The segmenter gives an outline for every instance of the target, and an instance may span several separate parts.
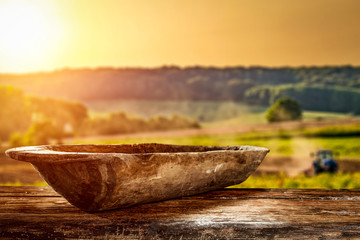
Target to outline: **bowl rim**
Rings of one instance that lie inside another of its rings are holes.
[[[135,143],[131,144],[75,144],[53,145],[23,146],[9,149],[5,152],[7,156],[13,159],[21,161],[33,163],[40,162],[74,162],[74,160],[81,161],[88,161],[112,159],[119,157],[128,157],[146,155],[161,155],[166,154],[171,155],[194,154],[203,154],[226,153],[232,153],[248,151],[263,152],[268,153],[270,150],[264,147],[245,145],[214,146],[192,145],[162,144],[160,143]],[[164,146],[191,147],[207,148],[210,150],[204,151],[189,151],[167,152],[132,153],[112,152],[101,152],[79,151],[64,151],[54,150],[54,148],[74,147],[74,146],[82,148],[109,146],[121,146],[128,145],[126,146],[145,145],[151,145],[153,144]],[[218,148],[213,150],[209,148]]]

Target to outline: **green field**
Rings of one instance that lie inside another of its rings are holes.
[[[326,138],[283,137],[244,139],[242,134],[220,134],[222,135],[179,137],[134,138],[112,140],[105,140],[72,142],[75,144],[85,143],[100,144],[119,144],[128,143],[151,142],[174,144],[207,145],[254,145],[266,147],[272,151],[268,155],[272,157],[281,156],[303,156],[309,160],[309,153],[320,148],[332,149],[340,153],[341,158],[353,158],[360,159],[360,150],[358,144],[360,137]],[[313,177],[307,177],[301,174],[296,177],[289,177],[284,174],[270,174],[256,175],[252,176],[242,184],[234,187],[247,188],[350,188],[360,188],[360,173],[339,173],[335,174],[324,174]],[[24,185],[20,182],[5,182],[0,185],[13,185],[17,186]],[[40,186],[46,186],[46,182],[36,182],[29,185]]]
[[[310,153],[320,149],[331,149],[337,152],[341,158],[350,158],[356,161],[360,160],[360,147],[358,143],[360,141],[360,137],[323,138],[317,137],[308,138],[300,137],[284,137],[260,138],[244,139],[243,135],[239,134],[224,134],[220,135],[184,137],[160,138],[131,138],[119,140],[111,140],[94,142],[100,144],[117,144],[128,143],[153,142],[173,144],[206,145],[253,145],[266,147],[270,149],[269,156],[275,157],[277,156],[290,157],[294,156],[299,157],[310,158]],[[335,174],[322,174],[312,177],[308,177],[302,174],[295,177],[289,177],[284,174],[271,174],[253,175],[240,185],[232,186],[234,188],[316,188],[339,189],[351,189],[360,188],[360,172],[350,173],[345,173],[339,172]]]
[[[269,148],[271,156],[291,156],[297,153],[295,148],[301,140],[302,145],[306,144],[308,149],[307,156],[312,152],[318,149],[330,149],[336,151],[341,157],[348,158],[356,158],[360,159],[360,145],[357,143],[360,141],[360,137],[325,138],[298,138],[296,137],[284,138],[244,139],[241,134],[225,134],[221,135],[194,136],[188,137],[176,137],[138,138],[131,138],[106,140],[90,141],[83,140],[79,142],[72,142],[75,144],[113,144],[136,143],[150,143],[154,142],[159,143],[189,145],[207,145],[212,146],[241,145],[254,145]]]
[[[90,111],[91,115],[103,115],[112,112],[122,111],[128,114],[147,118],[153,116],[160,115],[169,116],[175,114],[181,115],[198,121],[203,123],[204,127],[211,126],[240,125],[238,124],[257,124],[266,123],[265,114],[267,107],[255,106],[251,106],[243,103],[228,101],[219,102],[217,101],[157,101],[125,100],[100,100],[98,101],[89,101],[85,103]],[[303,116],[304,120],[329,119],[336,119],[349,117],[348,114],[305,111]]]
[[[339,172],[335,174],[325,173],[312,177],[306,177],[305,175],[301,175],[296,177],[288,177],[284,174],[265,174],[258,176],[251,176],[244,182],[238,185],[232,186],[229,188],[315,188],[338,189],[360,189],[360,173],[343,173]]]
[[[360,140],[360,136],[356,137],[349,137],[329,138],[319,138],[317,142],[318,142],[319,146],[320,146],[325,149],[332,149],[332,150],[337,152],[340,156],[340,157],[359,158],[360,158],[360,143],[359,145]]]
[[[252,116],[250,115],[264,112],[266,108],[255,106],[250,106],[242,103],[234,102],[202,101],[156,101],[126,100],[106,100],[102,101],[90,101],[85,103],[92,115],[100,115],[112,112],[123,111],[130,115],[134,115],[146,118],[158,115],[169,116],[175,114],[181,115],[202,122],[212,122],[225,121],[229,119],[240,117],[247,118],[252,118]],[[261,123],[265,120],[259,118]]]
[[[266,147],[270,149],[269,157],[295,157],[309,160],[310,153],[320,149],[330,149],[336,151],[343,158],[360,159],[359,132],[360,126],[353,125],[345,127],[330,127],[318,129],[297,129],[293,130],[271,129],[265,132],[257,132],[250,129],[247,133],[213,134],[194,136],[179,136],[165,137],[160,135],[156,137],[130,137],[108,138],[104,137],[79,139],[68,143],[75,144],[115,144],[149,142],[188,145],[252,145]],[[265,124],[265,107],[253,107],[232,102],[186,102],[112,101],[103,101],[101,102],[94,102],[89,105],[92,115],[107,114],[111,111],[123,111],[132,115],[147,117],[158,115],[167,115],[178,114],[199,120],[204,129],[208,128],[242,126],[261,124]],[[261,187],[270,188],[359,188],[360,178],[358,173],[340,173],[334,174],[325,174],[314,177],[308,177],[301,175],[294,177],[288,177],[284,174],[252,176],[238,187],[251,188]],[[346,118],[350,115],[343,114],[314,112],[304,112],[304,123],[308,120],[335,119]],[[21,181],[11,183],[4,183],[1,185],[22,185]],[[36,182],[32,185],[40,186],[47,184],[43,182]],[[336,136],[340,133],[347,132],[343,137]],[[328,137],[323,137],[324,133]]]

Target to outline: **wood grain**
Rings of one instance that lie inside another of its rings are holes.
[[[50,188],[28,187],[0,187],[0,238],[50,239],[61,238],[92,239],[241,239],[247,238],[266,239],[282,238],[293,239],[315,239],[319,238],[332,239],[360,239],[360,190],[301,190],[279,189],[241,189],[237,190],[227,189],[194,196],[154,203],[140,205],[129,208],[97,213],[90,213],[82,211],[74,207]]]

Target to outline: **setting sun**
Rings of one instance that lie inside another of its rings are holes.
[[[30,0],[0,0],[0,73],[17,73],[47,71],[65,68],[96,68],[105,66],[120,67],[156,67],[165,65],[190,66],[198,65],[211,66],[278,66],[335,65],[360,65],[360,32],[359,28],[360,16],[358,12],[360,0],[344,0],[340,2],[335,0],[301,1],[275,0],[270,2],[266,0],[235,0],[219,1],[215,0],[199,1],[184,0],[178,1],[156,0],[152,1],[140,0]]]
[[[60,42],[61,34],[61,28],[56,18],[51,15],[50,6],[44,1],[2,1],[0,4],[0,30],[1,34],[0,43],[0,65],[4,68],[8,69],[13,72],[19,72],[28,71],[44,64],[55,51]]]

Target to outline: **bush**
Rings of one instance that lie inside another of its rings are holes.
[[[118,134],[131,133],[151,131],[157,131],[175,129],[179,129],[199,127],[199,125],[196,121],[192,121],[186,118],[176,115],[170,117],[160,116],[151,117],[150,119],[146,120],[139,118],[134,117],[130,117],[121,111],[116,113],[112,113],[106,117],[99,117],[87,120],[86,124],[84,124],[81,131],[81,135],[103,135]]]
[[[11,135],[10,142],[10,147],[15,147],[27,145],[27,146],[32,145],[43,145],[50,144],[50,140],[54,140],[58,143],[61,143],[63,138],[64,134],[60,128],[59,128],[50,121],[46,120],[41,122],[36,122],[32,124],[25,134],[15,133]]]
[[[16,147],[23,146],[24,144],[24,139],[23,141],[24,136],[22,134],[18,133],[13,133],[10,137],[9,143],[11,147]]]
[[[293,99],[286,97],[277,100],[273,106],[269,108],[266,114],[266,119],[270,122],[288,121],[293,120],[300,120],[302,117],[302,109],[299,103]]]
[[[67,127],[72,130],[69,132],[75,131],[81,126],[88,117],[88,111],[86,107],[82,104],[77,102],[73,102],[60,99],[50,98],[43,98],[31,96],[27,96],[27,100],[29,108],[32,114],[32,119],[36,121],[42,121],[47,119],[51,120],[53,124],[60,128],[65,129]]]
[[[13,132],[21,131],[25,131],[29,126],[31,122],[30,115],[26,104],[24,95],[22,90],[12,87],[0,86],[0,101],[1,105],[0,110],[0,117],[1,121],[0,128],[0,140],[8,140]]]

